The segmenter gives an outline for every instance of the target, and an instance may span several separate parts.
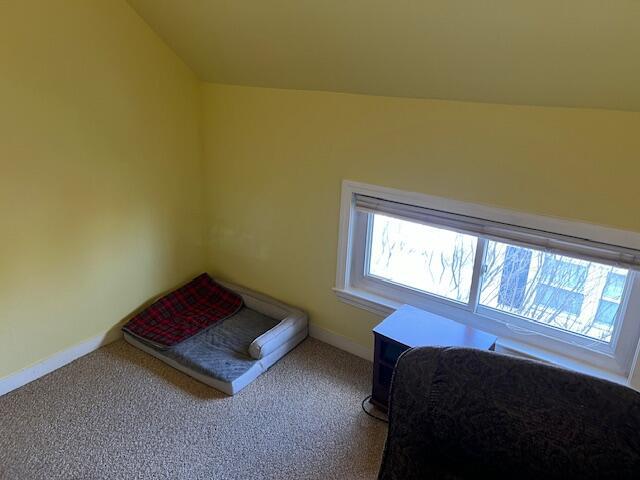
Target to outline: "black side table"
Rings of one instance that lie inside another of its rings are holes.
[[[375,342],[374,353],[373,386],[372,390],[371,403],[383,411],[387,411],[392,376],[396,361],[402,352],[410,348],[421,346],[452,346],[494,350],[497,337],[438,315],[432,314],[408,305],[404,305],[379,324],[373,330]]]

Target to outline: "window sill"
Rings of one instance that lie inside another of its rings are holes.
[[[387,299],[378,295],[360,290],[351,289],[347,290],[337,288],[333,288],[336,295],[341,301],[356,307],[361,308],[379,316],[385,317],[389,315],[399,308],[401,304]]]
[[[601,378],[617,383],[628,386],[629,382],[627,377],[583,363],[567,357],[509,339],[498,338],[497,347],[498,352],[541,361],[564,368]],[[386,317],[395,311],[402,304],[363,290],[333,288],[334,292],[340,301],[368,311],[381,317]]]

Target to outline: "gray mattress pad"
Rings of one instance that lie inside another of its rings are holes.
[[[148,344],[162,356],[167,357],[202,374],[212,377],[225,382],[231,382],[246,372],[258,361],[249,355],[249,346],[255,339],[275,326],[279,321],[245,306],[238,313],[207,328],[195,335],[168,349],[160,349]]]

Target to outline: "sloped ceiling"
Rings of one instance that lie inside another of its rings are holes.
[[[640,0],[129,0],[130,4],[205,81],[280,88],[320,90],[394,96],[553,106],[590,107],[640,111]]]

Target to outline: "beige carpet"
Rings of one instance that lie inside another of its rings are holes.
[[[121,341],[101,349],[43,378],[0,398],[0,479],[140,479],[144,478],[193,479],[370,479],[376,477],[386,432],[386,426],[361,412],[360,401],[370,390],[371,364],[313,339],[308,339],[282,360],[235,397],[228,397],[191,379]]]

